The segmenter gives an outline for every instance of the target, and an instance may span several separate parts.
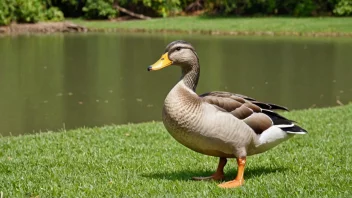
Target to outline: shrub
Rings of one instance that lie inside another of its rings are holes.
[[[182,8],[180,7],[181,3],[180,0],[171,0],[165,1],[161,0],[157,1],[149,0],[143,0],[143,5],[146,7],[150,8],[158,14],[159,16],[166,17],[170,15],[172,15],[178,12],[182,11]]]
[[[116,17],[117,13],[116,9],[113,8],[113,0],[87,0],[82,10],[83,10],[85,18],[90,19],[107,19]]]
[[[188,3],[193,1],[187,0],[142,0],[117,0],[116,3],[118,3],[120,6],[135,12],[149,16],[166,17],[172,15],[173,15],[179,12],[188,5]],[[123,15],[123,12],[119,14]]]
[[[14,18],[15,5],[12,0],[1,0],[0,3],[0,25],[7,25],[11,23],[11,22]]]
[[[0,25],[7,25],[11,23],[11,21],[15,21],[21,23],[34,23],[43,20],[60,21],[64,19],[63,13],[56,7],[52,7],[45,2],[41,0],[0,0]]]
[[[64,16],[62,12],[56,7],[51,7],[45,11],[45,19],[51,21],[60,21],[64,20]]]
[[[340,16],[347,16],[352,14],[352,1],[350,0],[340,0],[335,7],[333,11],[336,14]]]
[[[177,14],[183,11],[192,3],[197,3],[197,9],[202,8],[209,14],[216,15],[227,15],[250,16],[262,15],[297,16],[312,16],[325,15],[348,16],[352,16],[352,0],[256,0],[170,0],[0,0],[0,25],[7,25],[13,21],[24,23],[34,23],[43,20],[59,21],[64,19],[64,17],[83,17],[87,19],[108,19],[125,15],[124,13],[119,13],[114,7],[115,3],[134,12],[154,17],[165,17]]]
[[[243,0],[239,1],[227,0],[209,0],[204,3],[206,10],[208,14],[225,15],[268,15],[301,16],[331,15],[334,13],[338,15],[347,15],[351,14],[352,10],[352,0],[287,0],[283,1],[277,0]],[[333,12],[334,6],[335,10]]]
[[[15,3],[16,8],[15,13],[15,18],[17,22],[24,23],[34,23],[45,19],[44,11],[44,7],[41,1],[39,0],[15,0],[16,4]]]

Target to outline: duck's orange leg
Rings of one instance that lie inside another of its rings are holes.
[[[237,159],[238,168],[238,172],[236,178],[234,180],[223,183],[218,185],[219,187],[224,188],[235,188],[243,185],[244,183],[244,172],[246,160],[246,157],[242,157]]]
[[[217,170],[213,175],[206,177],[194,177],[191,179],[198,180],[223,180],[224,178],[224,171],[223,171],[225,164],[226,166],[227,160],[226,158],[220,158],[219,163],[217,169]]]

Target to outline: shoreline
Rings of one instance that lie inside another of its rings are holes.
[[[286,32],[264,31],[225,31],[203,30],[192,30],[186,31],[188,30],[166,29],[154,29],[154,30],[139,28],[136,29],[132,28],[87,28],[87,32],[99,32],[106,33],[113,32],[136,33],[156,33],[179,34],[192,34],[207,35],[240,36],[285,36],[308,37],[352,37],[352,33],[334,32],[311,32],[307,33],[303,32]]]
[[[8,26],[0,26],[0,36],[7,35],[15,35],[38,34],[67,33],[89,33],[94,32],[109,33],[113,32],[132,33],[149,33],[184,34],[213,35],[236,36],[283,36],[306,37],[352,37],[352,32],[315,32],[281,31],[232,31],[210,30],[193,30],[171,29],[161,29],[157,28],[153,29],[143,28],[113,28],[109,27],[97,28],[92,28],[88,27],[69,21],[62,22],[41,22],[33,24],[12,24]]]
[[[80,33],[81,32],[87,32],[87,28],[69,21],[65,21],[61,22],[40,22],[32,24],[17,24],[15,23],[8,26],[0,26],[0,35],[11,35],[30,34],[46,34],[55,33],[76,32]]]

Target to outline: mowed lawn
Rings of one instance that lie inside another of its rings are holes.
[[[105,21],[89,21],[76,19],[72,19],[71,21],[91,29],[98,29],[107,30],[111,29],[130,30],[143,30],[152,31],[163,30],[189,32],[195,32],[200,31],[205,33],[209,31],[222,33],[237,32],[245,34],[266,33],[271,33],[298,34],[321,33],[352,34],[352,17],[317,17],[303,18],[281,17],[244,18],[236,17],[229,18],[199,17],[170,17],[168,18],[157,18],[149,20],[136,20],[119,22]]]
[[[15,137],[0,137],[0,191],[4,197],[352,197],[352,103],[346,106],[322,109],[303,110],[284,113],[287,117],[297,121],[309,131],[308,135],[299,135],[267,152],[256,156],[249,157],[245,175],[246,182],[245,186],[235,189],[221,189],[217,187],[218,182],[202,182],[189,180],[193,176],[206,176],[214,172],[218,162],[217,158],[202,155],[192,151],[179,144],[169,135],[160,122],[91,128],[83,128],[67,131],[53,132]],[[237,166],[234,160],[230,160],[225,171],[227,180],[234,179]]]

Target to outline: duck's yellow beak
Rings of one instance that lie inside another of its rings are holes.
[[[168,52],[167,52],[165,53],[164,53],[158,61],[152,65],[148,67],[148,71],[152,71],[159,70],[168,66],[172,65],[173,62],[168,58]]]

